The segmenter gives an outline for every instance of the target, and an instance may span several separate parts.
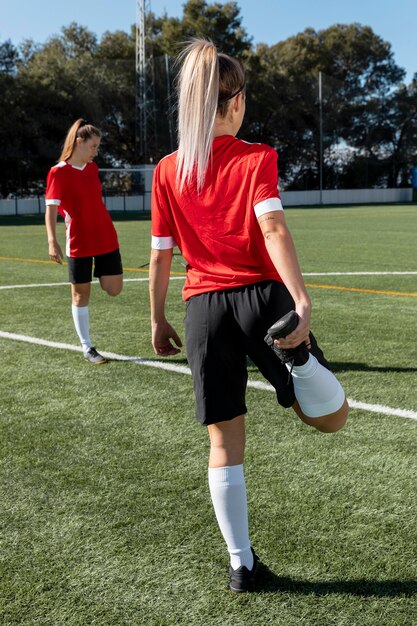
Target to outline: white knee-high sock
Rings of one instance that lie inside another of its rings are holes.
[[[89,314],[88,306],[78,307],[72,304],[72,313],[74,324],[82,346],[84,352],[88,350],[92,345],[90,337]]]
[[[293,366],[292,373],[295,395],[301,409],[305,415],[312,418],[324,416],[334,412],[341,408],[345,399],[345,394],[341,385],[334,375],[326,368],[322,366],[314,356],[310,353],[308,362],[301,366]],[[291,370],[290,364],[286,364],[290,372]]]
[[[243,469],[242,465],[217,468],[209,468],[208,474],[210,493],[218,524],[228,549],[232,568],[236,569],[242,565],[251,570],[253,566],[253,556],[249,536],[246,488]]]

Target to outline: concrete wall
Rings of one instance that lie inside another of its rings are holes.
[[[44,198],[36,197],[34,198],[0,199],[0,215],[17,215],[32,214],[44,212],[45,208]]]
[[[323,190],[323,205],[354,204],[363,204],[374,203],[378,204],[391,203],[407,203],[413,201],[413,193],[411,188],[405,189],[372,189],[338,190]],[[143,196],[127,196],[103,197],[109,211],[143,212],[150,211],[151,197],[150,191],[146,191]],[[18,215],[44,213],[45,209],[44,198],[0,199],[0,215]],[[289,191],[280,193],[284,207],[297,206],[315,206],[320,205],[320,191]],[[147,181],[147,188],[150,182]]]
[[[109,211],[123,211],[127,212],[136,211],[142,212],[151,210],[151,192],[145,192],[145,194],[140,196],[105,196],[103,199]]]
[[[14,215],[37,214],[45,214],[45,205],[44,198],[38,197],[33,198],[0,199],[0,215]],[[109,211],[143,212],[150,211],[151,199],[151,193],[145,193],[144,195],[136,196],[126,196],[104,197],[104,201]]]
[[[390,203],[406,203],[412,201],[412,189],[404,188],[399,189],[364,189],[342,190],[323,190],[322,194],[324,205],[352,204],[362,204],[375,203],[379,204]],[[289,191],[280,193],[284,207],[287,206],[320,205],[320,191]]]

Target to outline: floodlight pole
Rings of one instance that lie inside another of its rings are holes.
[[[165,53],[165,65],[166,69],[167,87],[167,100],[169,109],[171,108],[171,83],[170,76],[169,59],[168,54]],[[170,151],[173,152],[174,150],[173,132],[173,128],[171,111],[172,110],[168,110],[168,121],[169,129],[170,147]]]
[[[150,0],[136,0],[137,17],[136,30],[136,158],[140,155],[144,162],[152,162],[156,152],[156,123],[155,100],[155,83],[153,59],[152,46],[146,43],[146,18],[151,12],[151,4]]]
[[[319,167],[320,189],[320,205],[324,204],[323,203],[323,118],[322,95],[322,73],[323,72],[319,71]]]
[[[136,159],[140,153],[145,159],[147,155],[147,137],[146,108],[147,104],[146,95],[147,91],[146,78],[145,40],[145,0],[137,0],[136,47],[136,141]]]

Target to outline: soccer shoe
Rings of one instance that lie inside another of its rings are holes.
[[[85,360],[94,365],[98,365],[107,363],[107,359],[100,354],[99,354],[95,348],[96,347],[91,347],[87,351],[83,353],[84,357]]]
[[[265,337],[265,341],[272,349],[283,364],[290,363],[291,367],[303,365],[308,361],[309,356],[309,352],[304,342],[300,344],[295,348],[287,349],[280,349],[274,342],[274,340],[287,337],[297,326],[299,317],[296,312],[292,310],[276,322],[269,328]]]
[[[254,590],[255,579],[258,563],[258,558],[253,549],[251,548],[254,560],[253,568],[250,570],[245,566],[241,566],[235,570],[230,566],[229,571],[230,580],[229,587],[231,591],[237,593],[250,592]]]

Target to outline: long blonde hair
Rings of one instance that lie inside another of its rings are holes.
[[[57,162],[68,160],[72,155],[74,151],[76,143],[76,140],[79,136],[84,142],[94,136],[101,137],[101,131],[92,125],[87,123],[83,118],[78,118],[70,128],[65,139],[61,154]]]
[[[226,117],[231,99],[243,90],[245,78],[243,69],[238,61],[218,51],[212,42],[202,39],[194,39],[183,51],[179,58],[182,63],[178,84],[179,113],[178,118],[178,135],[179,145],[177,157],[177,184],[181,191],[185,183],[196,177],[198,192],[203,187],[211,153],[216,116]]]

